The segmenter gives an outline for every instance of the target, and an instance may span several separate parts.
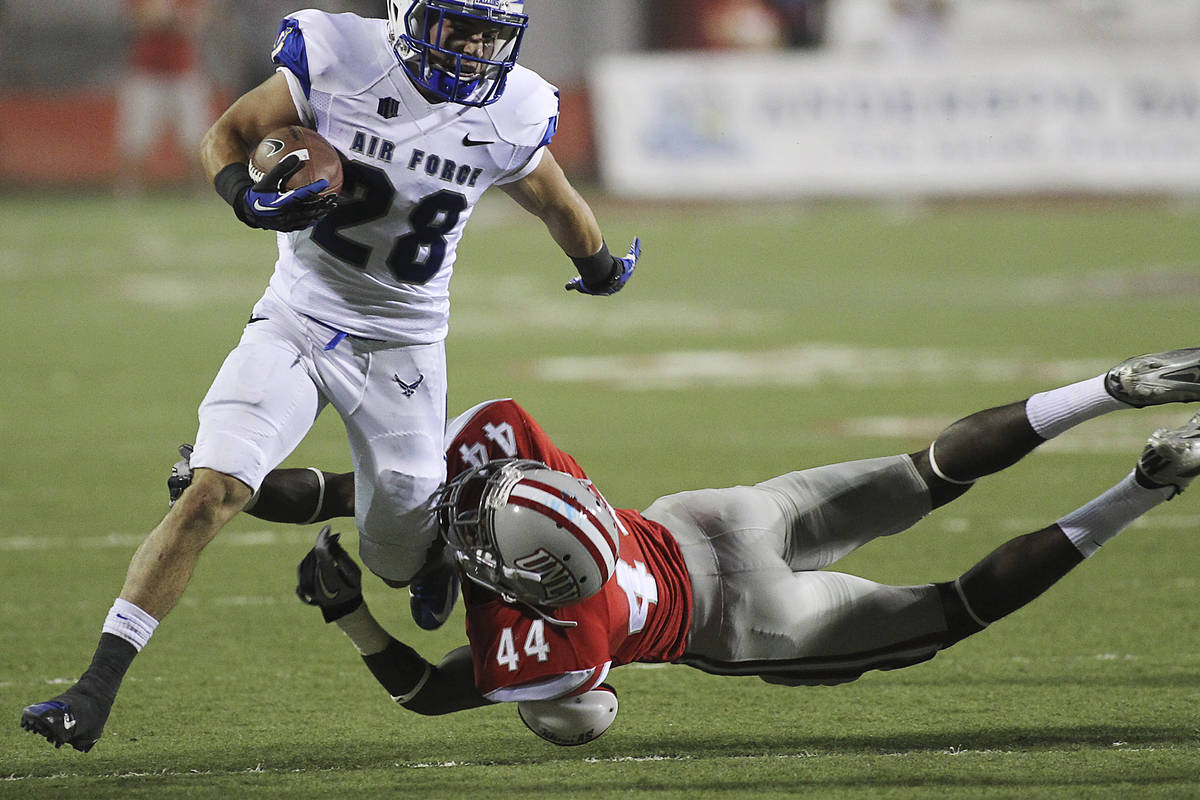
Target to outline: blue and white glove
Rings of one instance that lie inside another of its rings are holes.
[[[226,166],[213,180],[217,191],[233,208],[237,217],[249,227],[286,232],[302,230],[312,226],[336,207],[337,201],[336,195],[319,195],[330,185],[324,178],[296,189],[286,189],[287,180],[303,167],[303,162],[296,154],[288,154],[256,183],[250,177],[246,165],[237,163]]]
[[[581,272],[587,271],[588,263],[606,257],[611,259],[611,268],[606,279],[598,284],[588,284],[582,276],[570,280],[565,286],[566,290],[594,296],[608,296],[620,291],[632,277],[641,253],[640,238],[635,238],[632,243],[626,256],[622,258],[613,257],[608,253],[606,244],[597,254],[586,259],[573,259]]]

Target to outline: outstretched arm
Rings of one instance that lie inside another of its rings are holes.
[[[326,526],[318,535],[316,544],[299,564],[297,594],[306,603],[320,607],[325,621],[335,623],[352,641],[370,671],[397,703],[421,715],[439,715],[490,704],[476,689],[469,647],[463,646],[448,653],[436,667],[410,647],[392,637],[372,615],[361,594],[361,570]]]
[[[606,295],[619,291],[632,276],[640,251],[640,242],[636,240],[625,257],[619,258],[610,254],[592,210],[570,183],[551,153],[547,149],[536,168],[526,177],[500,187],[522,207],[542,220],[553,238],[575,265],[580,277],[568,283],[566,288],[589,294]]]
[[[389,693],[395,701],[409,710],[427,716],[436,716],[491,704],[476,691],[469,646],[465,645],[449,652],[437,666],[432,665],[408,646],[389,636],[386,648],[375,654],[362,654],[363,660],[377,680]],[[369,617],[369,612],[364,604],[361,608]],[[343,631],[351,634],[344,626]]]

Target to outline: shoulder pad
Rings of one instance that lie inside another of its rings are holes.
[[[499,101],[484,108],[501,138],[513,145],[539,147],[548,144],[556,129],[559,112],[559,90],[531,70],[517,64],[509,74],[504,92]]]
[[[350,13],[332,14],[312,9],[305,9],[292,14],[283,20],[272,54],[273,62],[292,71],[300,81],[307,97],[313,88],[328,94],[352,94],[360,92],[397,64],[387,37],[386,20],[363,18]],[[354,54],[354,58],[347,58],[344,54]]]

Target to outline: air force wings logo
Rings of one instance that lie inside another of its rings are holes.
[[[394,375],[393,380],[397,383],[405,397],[412,397],[418,388],[422,383],[424,378],[423,374],[419,374],[416,380],[412,383],[408,383],[401,379],[399,375]]]

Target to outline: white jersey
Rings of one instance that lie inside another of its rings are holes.
[[[449,284],[459,239],[478,200],[488,186],[519,180],[535,168],[557,127],[558,91],[529,69],[514,67],[500,100],[482,108],[425,100],[400,65],[389,41],[387,21],[304,9],[285,18],[271,57],[287,78],[301,119],[328,139],[348,160],[338,209],[309,230],[279,235],[279,255],[268,291],[297,311],[354,336],[421,345],[444,339],[448,330]]]

